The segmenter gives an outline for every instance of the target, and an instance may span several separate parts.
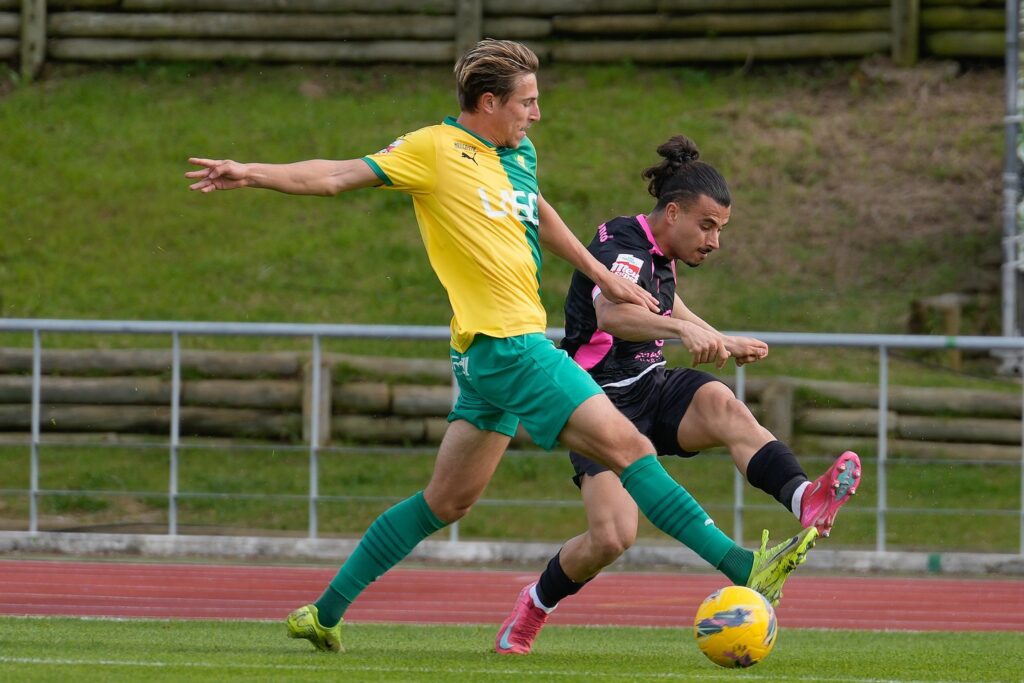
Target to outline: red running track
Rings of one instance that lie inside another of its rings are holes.
[[[235,618],[282,619],[292,608],[315,600],[336,571],[332,569],[288,566],[248,566],[4,560],[0,562],[0,614],[164,618],[220,618],[230,612]],[[887,630],[1024,631],[1024,579],[825,577],[796,575],[787,582],[778,620],[789,627]],[[370,586],[345,616],[352,622],[387,622],[501,624],[522,586],[536,578],[536,573],[450,569],[395,569]],[[698,602],[725,582],[719,575],[609,572],[600,576],[577,597],[564,601],[550,623],[689,627]]]

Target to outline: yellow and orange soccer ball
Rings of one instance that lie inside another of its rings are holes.
[[[775,612],[771,604],[759,593],[749,588],[738,586],[729,586],[716,591],[706,598],[697,610],[694,625],[694,633],[699,648],[714,663],[727,668],[743,668],[752,666],[767,657],[774,647],[778,629]]]

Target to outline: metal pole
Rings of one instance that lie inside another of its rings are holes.
[[[29,531],[35,534],[38,530],[39,464],[40,425],[41,401],[41,336],[38,329],[33,331],[33,360],[32,365],[31,412],[30,497],[30,510]]]
[[[879,346],[879,353],[878,439],[877,476],[878,483],[877,504],[877,525],[876,552],[883,552],[886,548],[886,521],[887,499],[886,469],[887,453],[887,438],[888,426],[887,422],[888,400],[888,355],[886,346]]]
[[[1024,377],[1021,382],[1022,385],[1022,433],[1021,468],[1020,479],[1021,489],[1020,494],[1021,498],[1020,523],[1020,554],[1024,557]],[[1024,357],[1021,358],[1022,367],[1024,367]]]
[[[1017,209],[1019,182],[1018,138],[1020,121],[1018,96],[1019,58],[1019,0],[1006,0],[1005,104],[1006,108],[1005,127],[1003,188],[1004,192],[1003,223],[1002,311],[1002,336],[1015,336],[1019,334],[1020,324],[1018,317],[1018,283],[1019,275]]]
[[[180,440],[180,406],[181,384],[181,358],[179,333],[175,331],[172,335],[172,381],[170,433],[170,461],[168,507],[168,535],[177,535],[178,531],[177,516],[177,503],[179,480],[179,465],[178,452]]]
[[[321,351],[320,336],[315,334],[312,337],[312,373],[310,405],[310,441],[309,464],[309,500],[308,504],[309,520],[308,537],[312,539],[317,538],[318,524],[317,509],[318,487],[318,443],[320,415]]]
[[[738,469],[734,468],[734,480],[733,484],[734,492],[734,516],[733,539],[738,545],[743,545],[743,516],[745,485],[744,478]],[[738,400],[745,403],[745,368],[739,365],[736,369],[736,395]]]

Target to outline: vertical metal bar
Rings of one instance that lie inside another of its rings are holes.
[[[317,508],[318,490],[318,460],[321,381],[321,344],[319,335],[312,335],[312,373],[310,407],[310,440],[309,463],[309,497],[308,506],[309,524],[308,537],[312,539],[317,538],[318,526]]]
[[[38,532],[39,466],[40,425],[41,415],[41,335],[37,328],[33,333],[33,352],[31,398],[31,429],[30,462],[30,509],[29,532],[34,533]]]
[[[177,506],[177,500],[179,489],[179,469],[180,417],[181,373],[181,362],[180,339],[178,332],[172,332],[172,390],[171,397],[169,485],[168,498],[168,535],[177,535],[178,531]]]
[[[734,516],[733,539],[738,545],[743,545],[743,514],[745,487],[744,476],[734,467]],[[745,403],[746,398],[745,377],[745,368],[739,365],[736,369],[736,395],[738,400]]]
[[[1018,292],[1020,273],[1017,238],[1019,231],[1017,213],[1019,178],[1018,137],[1020,129],[1019,92],[1019,54],[1020,0],[1006,0],[1005,101],[1003,196],[1002,239],[1003,253],[1002,276],[1002,336],[1014,336],[1020,333]]]
[[[449,525],[449,541],[456,544],[459,540],[459,520],[456,521]],[[460,394],[459,386],[453,368],[452,377],[452,404],[453,408]]]
[[[883,552],[886,548],[887,481],[886,476],[887,448],[887,438],[888,426],[887,422],[888,402],[888,354],[886,346],[879,346],[879,353],[878,438],[877,476],[878,487],[877,503],[876,551]]]

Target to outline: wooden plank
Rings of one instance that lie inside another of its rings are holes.
[[[314,63],[323,62],[449,64],[455,60],[454,41],[374,41],[370,42],[284,41],[249,41],[149,40],[65,38],[54,38],[48,44],[50,58],[71,61],[133,61],[137,60],[200,61],[251,60],[256,61]],[[547,45],[525,43],[543,60],[548,58],[550,51]]]
[[[1005,9],[1005,0],[921,0],[922,7],[943,6],[974,7],[980,7],[984,6],[993,7],[1001,7]]]
[[[977,442],[1001,444],[1017,444],[1018,450],[1021,443],[1021,423],[1017,420],[1006,420],[975,418],[942,418],[918,416],[900,416],[896,433],[900,438],[933,441],[960,442],[973,443]]]
[[[171,368],[171,352],[162,350],[44,350],[41,355],[43,373],[92,374],[170,373]],[[182,351],[182,369],[208,376],[221,377],[285,376],[297,377],[301,369],[301,355],[293,352],[236,352],[214,351]],[[0,348],[0,373],[32,372],[32,349],[14,348]]]
[[[352,415],[334,416],[331,421],[332,436],[337,440],[393,444],[410,443],[423,443],[426,439],[426,423],[423,418],[379,417]]]
[[[464,54],[483,38],[483,5],[482,0],[457,0],[455,19],[457,28],[455,34],[455,53],[460,56]]]
[[[0,10],[7,10],[12,9],[20,11],[21,5],[21,0],[0,0]]]
[[[810,409],[797,411],[795,423],[795,431],[816,434],[824,434],[869,436],[878,434],[878,410],[863,409]],[[890,433],[896,429],[897,417],[896,412],[889,412],[887,418]]]
[[[323,356],[339,371],[360,376],[390,379],[414,379],[420,381],[450,385],[452,377],[450,360],[430,359],[417,359],[393,357],[375,357],[336,353],[330,353]]]
[[[43,376],[40,381],[41,403],[49,404],[169,405],[171,398],[171,381],[155,377],[118,377],[88,378]],[[300,410],[301,406],[300,386],[297,381],[277,380],[185,380],[182,384],[181,403],[185,405],[220,407],[241,407]],[[31,376],[0,376],[0,403],[29,403],[31,399]]]
[[[50,10],[89,9],[97,9],[101,8],[108,9],[120,8],[123,0],[48,0],[48,6]]]
[[[23,79],[30,81],[37,75],[45,60],[47,44],[46,33],[46,0],[22,0],[21,9],[20,51],[21,75]]]
[[[1021,415],[1021,395],[1017,392],[1005,392],[978,390],[924,387],[890,386],[888,394],[888,407],[901,413],[926,413],[961,415],[973,415],[981,417],[1002,417],[1019,419]],[[827,402],[835,402],[854,407],[876,407],[878,399],[878,387],[870,384],[835,382],[819,380],[794,380],[797,387],[809,390]]]
[[[565,42],[554,45],[551,50],[554,61],[577,62],[618,62],[629,60],[639,63],[732,62],[754,60],[798,59],[832,57],[853,57],[889,51],[891,35],[887,32],[860,32],[856,33],[823,33],[754,37],[700,38],[670,40]]]
[[[41,427],[44,432],[120,432],[168,435],[170,426],[170,409],[162,406],[146,406],[46,405],[41,408]],[[224,436],[296,441],[302,434],[301,414],[246,409],[182,407],[180,412],[182,436]],[[29,430],[31,406],[16,405],[0,405],[0,430]]]
[[[451,410],[453,402],[453,393],[451,387],[433,386],[397,385],[392,387],[392,410],[395,415],[443,417],[448,415]]]
[[[490,18],[484,17],[483,22],[483,35],[498,36],[511,40],[523,40],[549,37],[552,33],[552,20],[547,18],[511,17],[500,17]]]
[[[940,7],[924,8],[921,13],[921,26],[928,30],[982,30],[989,29],[1000,30],[1005,29],[1006,14],[1004,10],[991,8]]]
[[[661,12],[681,12],[736,11],[753,10],[757,11],[809,9],[849,9],[855,7],[889,7],[889,0],[659,0],[657,9]]]
[[[1013,464],[1020,462],[1020,445],[1012,446],[987,443],[973,443],[966,447],[962,444],[902,439],[888,438],[887,443],[887,453],[890,458],[896,460],[904,458],[915,459],[939,459],[977,461],[1003,461]],[[813,436],[800,436],[791,444],[798,455],[835,455],[849,449],[855,451],[863,458],[877,456],[877,440],[868,438],[852,438],[848,436]]]
[[[16,13],[0,12],[0,37],[18,37],[20,33],[20,15]]]
[[[971,443],[1021,444],[1021,424],[1019,420],[1009,420],[978,418],[961,418],[899,415],[889,411],[887,421],[889,432],[903,439]],[[861,409],[812,409],[797,412],[796,431],[817,434],[850,435],[868,436],[877,435],[878,411]]]
[[[17,40],[6,38],[0,38],[0,59],[7,60],[12,59],[18,55],[19,49],[19,43]]]
[[[409,15],[398,21],[391,17],[364,14],[331,16],[292,14],[275,15],[251,13],[169,13],[123,14],[92,12],[65,12],[51,14],[47,26],[52,37],[169,38],[246,38],[351,40],[368,39],[452,39],[455,33],[455,18],[450,16]]]
[[[1003,58],[1005,54],[1005,31],[941,31],[939,32],[925,32],[923,36],[923,47],[926,54],[943,57],[966,57]]]
[[[391,413],[391,390],[388,384],[381,382],[357,382],[336,383],[332,390],[334,412],[341,413],[381,414]]]
[[[484,0],[483,9],[485,16],[499,16],[503,15],[524,16],[540,15],[605,13],[612,12],[657,12],[659,3],[655,0]]]
[[[881,8],[872,8],[857,11],[760,13],[756,14],[720,14],[670,15],[656,14],[557,16],[553,20],[553,28],[557,33],[578,34],[632,35],[641,34],[685,34],[788,33],[832,31],[886,30],[890,23],[890,10]]]
[[[122,0],[121,5],[125,10],[134,11],[142,10],[165,11],[219,11],[242,12],[280,12],[284,8],[291,12],[336,13],[353,12],[454,14],[456,0],[189,0]]]
[[[897,66],[910,67],[918,61],[920,40],[920,7],[919,0],[892,0],[892,44],[891,55],[894,62]]]

